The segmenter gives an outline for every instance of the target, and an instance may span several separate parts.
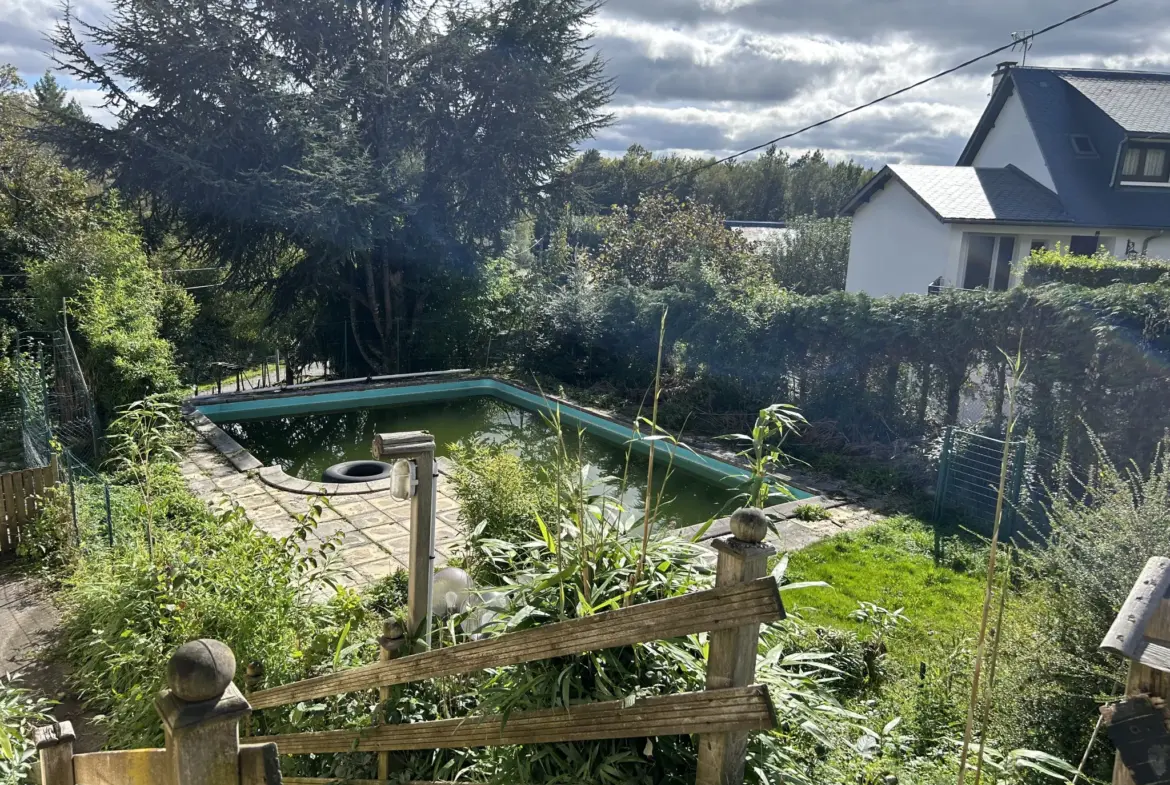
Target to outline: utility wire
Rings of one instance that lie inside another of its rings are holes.
[[[897,90],[832,116],[719,159],[698,166],[690,170],[673,175],[645,190],[653,190],[681,178],[691,176],[706,169],[734,160],[746,154],[765,148],[778,142],[786,140],[901,95],[926,84],[956,72],[999,53],[1030,43],[1032,39],[1090,15],[1116,3],[1120,0],[1107,0],[1107,1],[1043,28],[1022,36],[1008,44],[1001,46]]]

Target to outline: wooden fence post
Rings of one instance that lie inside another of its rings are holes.
[[[435,523],[438,465],[435,459],[435,438],[425,431],[377,434],[372,449],[374,456],[382,461],[407,460],[414,463],[416,484],[411,493],[411,516],[409,540],[407,618],[408,632],[413,641],[422,638],[426,648],[430,647],[430,616],[432,604],[435,551]]]
[[[1170,599],[1166,598],[1170,590],[1170,558],[1154,557],[1148,561],[1100,646],[1100,650],[1119,655],[1130,660],[1125,692],[1127,698],[1144,695],[1157,699],[1170,700],[1170,650],[1164,642],[1170,640]],[[1112,778],[1113,785],[1134,785],[1135,781],[1132,773],[1123,762],[1120,754],[1116,754]],[[1164,749],[1149,750],[1151,757],[1164,755]]]
[[[379,661],[387,662],[401,655],[406,646],[406,639],[401,626],[396,620],[386,620],[383,626],[383,635],[379,640]],[[389,686],[379,687],[379,702],[375,724],[382,724],[384,720],[386,705],[390,697],[391,690]],[[378,762],[377,779],[386,782],[389,778],[390,752],[378,752]]]
[[[34,743],[39,752],[39,761],[42,785],[74,785],[73,760],[73,743],[75,736],[71,723],[67,721],[34,729]]]
[[[731,515],[732,537],[713,540],[711,544],[717,551],[716,588],[748,582],[766,576],[769,557],[775,554],[775,549],[763,543],[768,529],[767,521],[761,509],[742,508]],[[710,634],[706,689],[714,690],[748,686],[754,682],[760,623],[753,623],[736,628],[714,632]],[[748,731],[729,732],[700,736],[696,785],[741,785],[744,779]]]
[[[183,644],[168,662],[167,679],[169,687],[156,698],[155,705],[164,725],[170,780],[169,785],[240,785],[239,747],[239,721],[250,713],[250,705],[232,682],[236,667],[235,658],[229,647],[218,641],[203,639]]]

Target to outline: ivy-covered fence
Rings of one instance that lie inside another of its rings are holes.
[[[1027,366],[1018,402],[1021,434],[1031,431],[1038,445],[1038,460],[1051,459],[1066,446],[1087,465],[1093,453],[1083,421],[1116,459],[1147,460],[1170,423],[1170,286],[1147,284],[1099,288],[1054,286],[997,293],[959,291],[878,299],[841,292],[815,297],[787,296],[764,304],[700,297],[670,289],[649,290],[629,287],[567,289],[561,302],[550,302],[517,333],[498,342],[501,354],[506,346],[519,368],[587,386],[602,382],[637,400],[652,377],[662,311],[668,306],[665,343],[669,379],[661,412],[676,428],[687,418],[688,431],[726,432],[733,420],[775,400],[796,403],[816,426],[811,433],[829,448],[878,443],[921,442],[953,424],[977,425],[1000,434],[1006,413],[1004,355],[1020,351]]]

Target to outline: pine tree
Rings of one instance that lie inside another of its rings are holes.
[[[601,62],[588,48],[588,24],[598,5],[592,0],[495,0],[489,3],[435,3],[431,0],[251,0],[243,3],[208,3],[203,0],[116,0],[108,22],[91,26],[66,19],[53,38],[66,73],[97,88],[119,121],[113,129],[94,122],[58,124],[48,129],[50,142],[131,197],[151,200],[150,220],[161,221],[233,267],[233,284],[271,287],[276,303],[293,305],[304,291],[348,315],[354,344],[371,368],[382,371],[396,367],[398,325],[406,336],[417,320],[459,289],[452,279],[472,273],[506,228],[572,156],[578,143],[609,121],[602,110],[612,91]],[[126,93],[125,84],[135,84],[146,99]]]
[[[33,86],[36,108],[41,116],[45,118],[58,117],[62,115],[81,120],[85,113],[75,98],[68,99],[67,91],[62,88],[51,72],[47,70],[44,74]]]

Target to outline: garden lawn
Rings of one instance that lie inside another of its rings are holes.
[[[906,620],[898,626],[897,645],[891,647],[891,657],[909,664],[940,640],[975,636],[983,591],[983,574],[977,569],[964,573],[949,566],[935,567],[932,556],[933,535],[929,525],[905,515],[855,533],[839,535],[792,554],[787,574],[790,581],[824,581],[832,588],[812,588],[787,591],[784,595],[786,608],[812,623],[855,631],[865,637],[865,624],[849,617],[863,600],[893,611],[903,607]],[[950,563],[978,565],[978,554],[970,553],[967,558],[949,559]]]

